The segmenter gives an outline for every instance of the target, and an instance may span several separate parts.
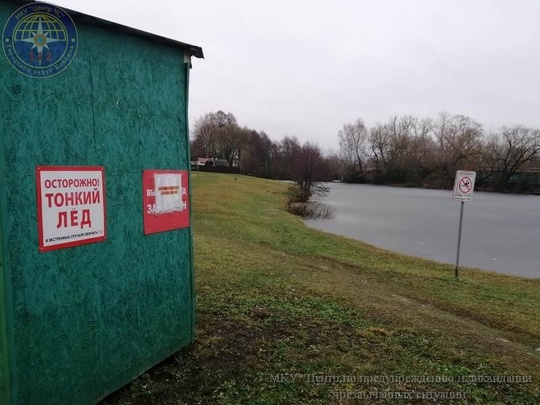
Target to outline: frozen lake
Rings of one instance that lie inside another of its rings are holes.
[[[321,201],[335,207],[335,219],[325,220],[308,220],[306,225],[328,232],[354,238],[385,249],[455,265],[459,220],[460,202],[452,200],[452,192],[448,191],[337,183],[331,183],[329,195]],[[515,195],[475,192],[472,201],[465,203],[463,225],[460,266],[473,267],[530,278],[540,278],[540,196]]]

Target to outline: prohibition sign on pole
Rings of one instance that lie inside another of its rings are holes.
[[[472,171],[467,171],[457,170],[456,174],[453,192],[453,200],[464,201],[471,201],[474,188],[475,180],[476,176],[476,172]]]

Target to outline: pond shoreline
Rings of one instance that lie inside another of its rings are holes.
[[[329,183],[330,193],[320,201],[336,209],[334,218],[327,220],[305,220],[307,226],[328,232],[352,238],[388,250],[449,264],[455,264],[459,219],[459,204],[452,200],[452,191],[367,184]],[[540,200],[531,195],[484,192],[475,192],[472,201],[465,204],[462,248],[460,265],[505,274],[530,278],[540,278],[540,257],[538,242],[540,238]]]

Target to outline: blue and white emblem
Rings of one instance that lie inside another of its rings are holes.
[[[22,74],[33,77],[45,78],[57,75],[68,67],[74,58],[77,50],[78,40],[77,31],[74,23],[67,13],[58,7],[43,3],[32,3],[20,8],[13,13],[5,24],[2,37],[2,45],[5,55],[12,66]]]

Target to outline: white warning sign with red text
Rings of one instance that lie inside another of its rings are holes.
[[[476,173],[475,171],[468,171],[458,170],[456,173],[452,199],[460,201],[471,201],[474,190],[475,183]]]
[[[106,240],[106,211],[105,200],[104,167],[66,166],[37,166],[36,171],[39,247],[40,252],[66,248]]]
[[[185,228],[189,227],[189,205],[188,184],[189,174],[187,170],[143,170],[143,211],[144,233],[147,235],[155,233]]]

